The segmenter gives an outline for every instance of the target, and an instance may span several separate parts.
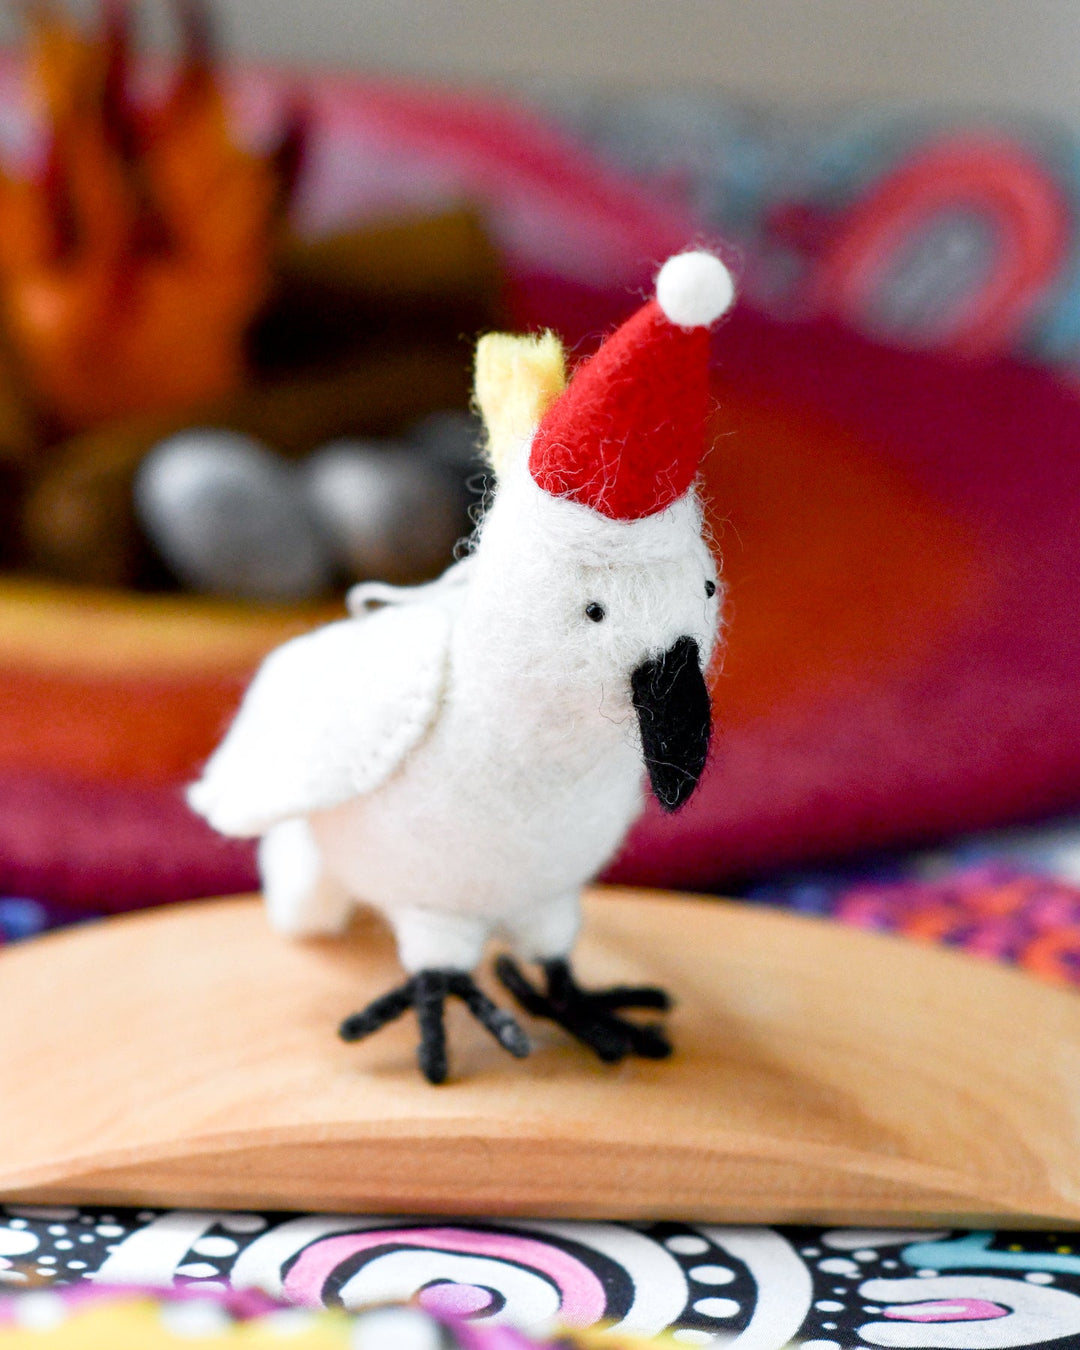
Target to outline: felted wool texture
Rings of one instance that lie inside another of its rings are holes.
[[[678,673],[669,688],[708,701],[701,676],[713,650],[720,614],[715,564],[703,537],[701,508],[690,489],[703,449],[707,396],[707,329],[681,329],[652,301],[612,337],[549,409],[530,442],[531,427],[563,380],[562,350],[555,339],[488,338],[477,356],[477,392],[500,481],[469,560],[429,586],[399,591],[370,583],[350,593],[351,619],[285,645],[260,670],[229,735],[190,794],[192,804],[225,832],[264,834],[259,860],[273,923],[285,932],[317,932],[340,926],[351,902],[370,904],[391,921],[406,970],[470,970],[493,935],[504,938],[529,960],[567,957],[580,926],[580,890],[611,858],[641,808],[643,767],[638,711],[675,728],[680,712],[642,694],[642,667]],[[717,259],[694,255],[682,261],[693,300],[698,276],[728,278]],[[702,669],[687,681],[686,660],[700,660]],[[702,764],[686,765],[691,790]]]
[[[704,450],[709,401],[708,367],[709,335],[707,327],[683,328],[670,322],[655,299],[643,306],[575,372],[567,388],[546,413],[531,447],[530,468],[535,480],[546,492],[575,500],[615,520],[638,520],[665,508],[687,492],[697,474]]]
[[[269,659],[191,800],[225,828],[264,831],[286,819],[306,819],[316,854],[307,853],[307,883],[297,883],[307,842],[294,835],[292,849],[264,846],[261,859],[278,926],[300,933],[325,922],[328,893],[380,910],[395,928],[404,967],[472,969],[490,936],[505,938],[526,960],[566,956],[577,937],[580,889],[610,860],[643,805],[643,763],[630,686],[632,670],[685,636],[698,643],[704,664],[714,644],[719,598],[705,593],[717,570],[701,534],[701,510],[692,493],[641,521],[619,522],[544,491],[532,480],[524,452],[506,467],[471,557],[454,576],[410,592],[407,600],[294,641]],[[591,601],[604,606],[605,620],[594,624],[584,613]]]
[[[347,891],[327,870],[307,818],[295,817],[279,821],[263,834],[258,846],[258,861],[268,922],[276,931],[290,937],[309,937],[341,934],[347,929],[355,906]]]
[[[690,251],[671,257],[665,262],[656,279],[656,301],[671,322],[685,328],[709,327],[730,308],[735,296],[734,282],[724,263],[715,255],[702,251]]]
[[[702,510],[696,494],[690,491],[665,510],[632,522],[610,519],[568,498],[554,497],[538,488],[525,466],[527,451],[507,471],[483,526],[476,556],[472,592],[505,616],[517,612],[517,594],[529,594],[526,623],[543,631],[537,640],[550,646],[541,659],[544,676],[560,689],[569,688],[586,669],[595,680],[606,680],[612,668],[630,670],[644,659],[659,655],[683,635],[694,637],[706,659],[715,645],[721,594],[707,595],[706,581],[718,585],[717,566],[705,540]],[[592,601],[603,605],[606,620],[599,624],[582,622],[585,606]],[[623,709],[629,707],[629,684],[618,694]],[[612,687],[604,692],[608,701],[615,697]]]
[[[430,726],[442,692],[449,626],[443,611],[433,606],[388,607],[365,619],[348,619],[295,639],[272,653],[262,665],[223,744],[207,763],[201,779],[188,790],[188,802],[220,832],[243,837],[258,835],[283,820],[375,790]]]
[[[538,335],[488,334],[480,338],[476,348],[474,396],[486,433],[485,451],[491,467],[498,476],[515,449],[529,439],[547,409],[566,387],[565,352],[555,333],[546,331]]]
[[[453,591],[465,583],[471,563],[471,556],[466,556],[448,567],[440,577],[431,582],[419,585],[401,586],[376,581],[362,582],[350,588],[346,595],[346,607],[353,617],[363,617],[385,605],[398,605],[416,603],[430,604],[444,602],[454,603]]]
[[[411,971],[434,965],[472,967],[490,936],[505,937],[526,959],[566,955],[577,935],[579,889],[609,861],[642,805],[643,762],[630,688],[630,673],[648,654],[657,654],[688,633],[707,655],[712,646],[718,603],[704,589],[715,568],[701,538],[699,507],[689,496],[663,516],[623,525],[540,491],[520,463],[504,478],[480,535],[451,639],[451,670],[444,703],[429,736],[379,792],[312,818],[312,830],[331,869],[351,892],[380,908],[397,930],[403,964]],[[596,598],[606,607],[605,622],[594,625],[583,611]]]

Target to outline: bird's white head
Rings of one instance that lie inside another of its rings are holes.
[[[494,500],[480,528],[471,584],[476,604],[501,633],[498,659],[521,676],[561,692],[569,710],[589,705],[608,719],[636,725],[654,793],[668,811],[684,804],[705,767],[711,718],[704,673],[713,652],[720,620],[720,590],[716,564],[704,536],[702,511],[694,486],[707,439],[709,326],[730,306],[734,290],[726,267],[711,254],[695,252],[669,259],[658,276],[656,294],[566,380],[561,346],[549,333],[533,339],[491,334],[478,347],[476,397],[488,434],[489,456],[499,479]]]

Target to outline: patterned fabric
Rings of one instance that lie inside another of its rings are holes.
[[[703,1225],[377,1219],[343,1216],[9,1208],[0,1213],[0,1287],[84,1291],[113,1283],[179,1290],[199,1306],[232,1290],[235,1316],[264,1316],[271,1300],[310,1310],[359,1308],[407,1297],[451,1328],[469,1350],[519,1350],[523,1342],[495,1336],[507,1326],[545,1337],[556,1323],[578,1332],[603,1328],[596,1345],[620,1346],[624,1337],[670,1337],[669,1345],[724,1345],[729,1350],[780,1350],[794,1339],[813,1350],[847,1347],[950,1347],[966,1350],[1058,1343],[1063,1349],[1080,1343],[1080,1247],[1068,1234],[917,1232],[806,1228],[729,1228]],[[340,1345],[344,1322],[294,1323],[296,1334],[325,1334],[311,1345]],[[149,1325],[156,1316],[153,1305],[141,1300],[129,1312]],[[0,1304],[0,1326],[13,1315]]]
[[[1080,159],[1075,129],[1032,120],[1007,122],[895,112],[885,108],[860,108],[842,114],[792,119],[732,104],[719,96],[656,94],[569,98],[553,105],[603,157],[666,196],[687,201],[708,225],[741,249],[746,262],[742,281],[761,308],[791,319],[830,316],[891,344],[947,350],[967,356],[1010,352],[1072,371],[1080,364],[1080,271],[1073,216],[1080,197]]]
[[[837,919],[875,930],[897,932],[915,940],[940,943],[964,949],[974,955],[1020,965],[1041,978],[1058,983],[1080,984],[1080,822],[1069,820],[1055,825],[964,839],[945,850],[883,858],[854,867],[773,877],[743,889],[744,898]]]
[[[572,1334],[560,1334],[557,1347],[546,1336],[542,1341],[503,1327],[474,1326],[453,1318],[436,1318],[420,1308],[387,1306],[352,1315],[337,1311],[312,1311],[280,1305],[258,1294],[176,1288],[165,1290],[140,1290],[86,1285],[55,1291],[38,1290],[0,1298],[0,1346],[11,1349],[44,1350],[51,1346],[66,1350],[161,1350],[198,1347],[208,1350],[247,1347],[251,1350],[282,1350],[282,1344],[295,1350],[544,1350],[570,1350],[584,1343]],[[614,1350],[631,1345],[627,1339],[607,1340]]]

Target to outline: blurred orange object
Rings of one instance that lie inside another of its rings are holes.
[[[243,335],[267,291],[272,250],[288,187],[288,153],[252,154],[235,144],[211,61],[204,11],[194,0],[177,0],[184,52],[166,91],[155,98],[134,95],[131,48],[131,7],[127,0],[106,0],[99,32],[86,34],[47,4],[30,5],[30,82],[46,123],[46,153],[36,174],[0,177],[0,300],[10,341],[43,410],[71,432],[132,412],[172,411],[232,392],[244,376]]]

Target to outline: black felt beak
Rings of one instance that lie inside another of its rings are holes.
[[[644,758],[653,792],[664,811],[673,812],[683,806],[696,788],[707,759],[711,729],[711,704],[701,668],[698,645],[691,637],[682,637],[660,656],[644,662],[631,675],[632,701],[638,715]]]

